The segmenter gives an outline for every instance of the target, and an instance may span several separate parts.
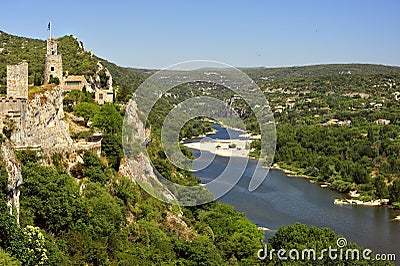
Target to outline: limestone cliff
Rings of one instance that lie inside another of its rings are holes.
[[[135,102],[131,100],[126,109],[123,139],[125,155],[120,164],[119,173],[124,176],[132,178],[136,182],[146,184],[150,187],[163,192],[160,196],[165,198],[169,202],[175,200],[175,196],[161,184],[156,175],[149,159],[144,150],[149,138],[149,132],[145,130],[145,126],[139,117],[137,107]]]
[[[19,224],[19,214],[20,206],[19,202],[20,190],[20,186],[23,180],[22,178],[21,167],[14,153],[14,151],[10,141],[6,140],[1,147],[1,151],[4,164],[5,164],[8,175],[8,184],[7,201],[7,205],[10,209],[10,214],[13,214],[13,210],[17,211],[16,212],[17,223]]]
[[[113,79],[111,74],[107,68],[103,66],[103,65],[100,61],[98,62],[97,63],[97,69],[94,75],[89,77],[89,82],[91,86],[92,90],[96,91],[97,90],[108,90],[112,91],[113,89]]]
[[[62,96],[64,89],[59,86],[51,90],[35,95],[34,98],[27,101],[25,119],[26,123],[22,133],[23,136],[22,143],[16,143],[17,148],[19,147],[23,148],[26,147],[41,148],[46,153],[61,152],[67,150],[71,150],[73,146],[73,142],[69,135],[69,129],[68,124],[64,121],[63,100]]]

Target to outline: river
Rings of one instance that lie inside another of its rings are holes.
[[[260,226],[275,230],[284,225],[290,225],[298,222],[319,227],[327,227],[346,237],[349,242],[355,242],[365,248],[369,248],[379,253],[394,253],[400,257],[400,221],[392,221],[400,212],[384,207],[375,207],[340,205],[333,205],[334,198],[341,198],[346,196],[328,188],[322,188],[317,184],[310,183],[307,179],[296,177],[288,177],[280,170],[271,170],[261,186],[251,193],[247,189],[250,178],[256,166],[256,160],[250,160],[245,171],[237,185],[229,192],[219,199],[220,201],[234,206],[237,211],[244,212],[251,221]],[[194,174],[201,179],[202,183],[206,183],[215,178],[223,171],[230,158],[216,156],[213,162],[206,168]],[[218,132],[207,136],[214,139],[230,139],[227,130],[217,125],[213,125]],[[237,138],[242,132],[228,129],[232,138]],[[193,149],[194,156],[199,157],[199,151]],[[275,231],[268,231],[265,236],[270,236]],[[196,139],[191,141],[200,141]]]

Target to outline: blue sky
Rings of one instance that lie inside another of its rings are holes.
[[[374,63],[400,66],[400,1],[392,0],[324,0],[319,1],[293,0],[260,1],[208,0],[196,1],[192,0],[120,1],[74,1],[21,1],[16,0],[1,2],[0,29],[11,34],[44,39],[48,36],[47,25],[51,19],[55,37],[72,34],[84,42],[85,48],[104,58],[123,66],[151,68],[163,68],[182,61],[203,59],[218,61],[239,67],[258,66],[282,66],[305,65],[325,63]]]

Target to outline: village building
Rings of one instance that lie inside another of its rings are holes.
[[[112,103],[114,99],[114,93],[112,89],[107,89],[109,90],[96,90],[95,93],[95,100],[98,104],[102,105],[106,103]]]
[[[87,92],[93,92],[92,88],[88,84],[87,80],[86,79],[83,75],[69,75],[65,78],[64,79],[64,86],[63,84],[64,90],[65,92],[69,92],[73,90],[77,90],[81,91],[85,88]]]

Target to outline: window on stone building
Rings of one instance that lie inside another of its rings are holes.
[[[99,99],[103,99],[103,94],[99,94]]]
[[[51,70],[52,71],[54,71],[54,67],[52,65]]]

